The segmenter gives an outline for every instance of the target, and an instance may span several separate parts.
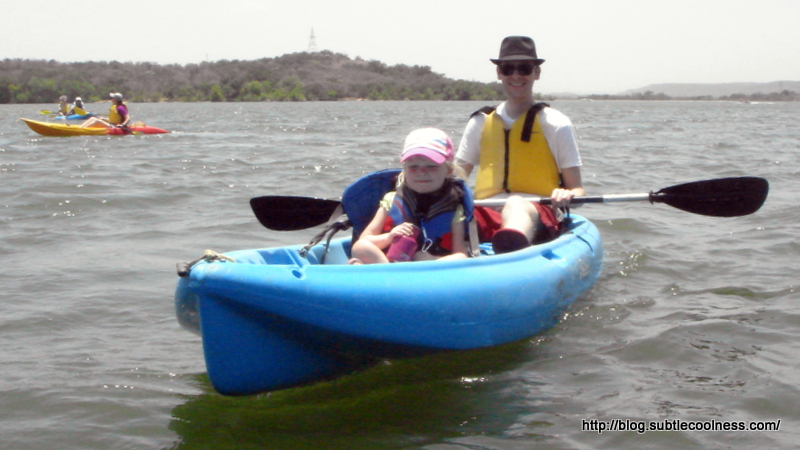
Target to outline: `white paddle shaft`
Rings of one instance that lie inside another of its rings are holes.
[[[651,201],[651,193],[639,193],[637,194],[616,194],[599,196],[583,197],[575,197],[572,201],[573,204],[588,203],[606,203],[621,202],[644,201]],[[487,199],[475,200],[475,206],[497,207],[505,205],[507,198],[491,198]],[[550,204],[550,198],[527,196],[522,196],[522,198],[531,202],[546,204]]]

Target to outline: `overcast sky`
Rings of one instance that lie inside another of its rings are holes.
[[[563,92],[611,94],[656,83],[713,83],[800,80],[800,0],[679,0],[663,1],[633,0],[508,0],[495,2],[462,0],[414,0],[392,1],[360,0],[223,0],[141,0],[131,1],[59,0],[3,0],[0,4],[0,58],[51,59],[63,62],[88,61],[152,62],[162,64],[184,64],[225,59],[252,60],[308,50],[312,27],[318,50],[326,50],[389,64],[423,65],[450,78],[488,82],[497,79],[489,59],[497,57],[502,37],[515,34],[533,36],[540,57],[547,60],[535,91],[545,93]]]

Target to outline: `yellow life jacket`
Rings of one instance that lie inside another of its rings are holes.
[[[69,105],[65,103],[61,103],[59,106],[59,111],[61,115],[68,115],[69,111]]]
[[[109,122],[113,124],[121,124],[124,120],[124,118],[118,113],[117,108],[117,104],[113,102],[109,111]]]
[[[476,180],[475,199],[481,199],[491,197],[503,192],[516,192],[544,196],[549,196],[555,188],[561,186],[559,169],[541,129],[540,121],[537,113],[546,105],[540,103],[535,105],[522,117],[515,121],[510,130],[506,130],[503,119],[494,111],[488,114],[482,132],[479,168]]]

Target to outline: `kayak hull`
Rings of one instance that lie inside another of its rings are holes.
[[[600,236],[593,223],[575,215],[570,232],[551,242],[503,255],[492,255],[491,246],[484,243],[484,256],[456,261],[433,261],[396,264],[348,265],[350,238],[334,239],[327,254],[321,244],[312,248],[306,258],[300,256],[301,245],[225,253],[236,261],[199,261],[179,280],[175,295],[176,315],[181,326],[201,336],[209,378],[216,390],[225,395],[248,395],[317,381],[360,369],[385,358],[404,358],[439,352],[489,347],[520,340],[542,332],[556,323],[560,312],[594,284],[602,268],[603,251]],[[319,264],[324,253],[326,264]]]
[[[92,127],[86,128],[76,125],[57,123],[44,122],[21,118],[21,120],[27,124],[31,130],[43,136],[58,137],[83,136],[90,135],[114,135],[137,134],[158,134],[169,133],[165,129],[148,126],[129,127],[130,132],[124,130],[120,128]]]

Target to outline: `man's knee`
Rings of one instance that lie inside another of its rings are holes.
[[[508,211],[509,213],[514,215],[519,214],[527,214],[535,222],[538,217],[538,212],[533,203],[518,195],[514,195],[509,197],[503,210],[504,215]]]

